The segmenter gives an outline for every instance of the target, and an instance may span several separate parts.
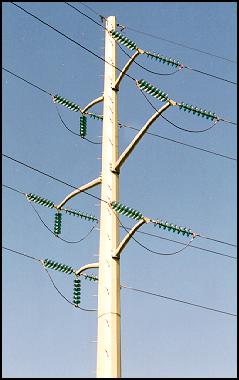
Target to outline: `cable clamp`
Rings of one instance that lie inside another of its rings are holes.
[[[140,54],[145,54],[146,52],[142,49],[137,47],[136,51],[137,50]]]
[[[176,103],[175,101],[171,99],[167,99],[167,103],[168,101],[172,106],[176,106],[177,105],[177,101]]]
[[[111,172],[118,175],[120,174],[120,169],[112,169],[111,167]]]

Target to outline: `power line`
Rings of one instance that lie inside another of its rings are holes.
[[[79,13],[83,15],[99,26],[104,29],[105,29],[103,25],[99,23],[92,18],[87,15],[79,10],[79,9],[75,7],[69,3],[68,2],[64,2],[64,3],[75,10]]]
[[[189,70],[197,72],[207,76],[212,77],[216,79],[224,81],[236,85],[237,83],[221,77],[206,72],[201,70],[195,69],[186,65],[183,65],[183,68],[189,69]],[[75,9],[75,10],[83,15],[98,25],[104,28],[104,26],[103,26],[94,20],[90,17],[85,14],[78,9],[72,6],[68,3],[65,3],[68,5]],[[138,62],[133,62],[136,64],[147,71],[157,75],[170,75],[175,73],[180,70],[178,70],[172,73],[166,74],[165,74],[154,72],[137,63]],[[128,54],[122,49],[127,56]],[[129,27],[128,29],[130,29]]]
[[[237,159],[232,157],[215,152],[202,148],[189,144],[181,142],[180,141],[165,137],[154,133],[148,132],[146,132],[146,134],[163,139],[169,141],[182,145],[189,147],[205,152],[228,159],[235,161],[237,161]],[[136,131],[140,131],[140,129],[133,127],[121,124],[119,125],[122,127],[123,127],[131,129]]]
[[[188,67],[190,66],[185,66],[185,68],[186,68],[193,71],[209,76],[214,78],[217,79],[233,84],[235,84],[236,86],[237,82],[231,81],[221,77],[205,72],[194,68]]]
[[[64,3],[66,4],[75,10],[82,15],[86,17],[99,26],[105,30],[108,30],[101,24],[100,24],[90,17],[81,11],[77,8],[66,2]],[[170,75],[174,74],[179,71],[182,67],[174,72],[170,73],[162,73],[154,72],[141,65],[135,61],[134,62],[135,64],[147,71],[154,74],[158,75],[162,75],[162,76],[166,75]],[[124,50],[117,41],[116,42],[118,46],[124,53],[126,55],[130,58],[132,57],[124,51]],[[99,16],[104,18],[104,17],[99,15]]]
[[[29,168],[30,169],[35,171],[50,178],[68,186],[74,189],[78,189],[78,187],[72,185],[53,176],[48,174],[33,167],[14,158],[4,154],[1,155],[11,160]],[[96,199],[107,203],[107,201],[105,201],[98,197],[85,191],[82,191],[82,193],[84,193]]]
[[[219,252],[196,246],[191,244],[189,247],[190,248],[198,249],[204,251],[212,253],[223,256],[233,259],[237,260],[237,257],[229,255]],[[136,231],[136,233],[144,234],[150,236],[158,238],[169,241],[174,242],[178,244],[184,245],[185,244],[181,242],[176,240],[167,238],[157,235],[149,233],[148,233],[141,231]],[[124,227],[128,230],[130,230],[130,228],[126,227]]]
[[[62,237],[58,236],[56,237],[63,241],[67,243],[72,244],[79,243],[87,238],[92,231],[94,230],[96,225],[94,225],[86,235],[79,240],[75,241],[70,241],[62,238]],[[47,230],[53,234],[55,236],[56,236],[54,232],[49,228],[43,220],[38,212],[34,206],[31,202],[30,200],[29,202],[30,204],[36,214],[40,220]],[[26,193],[24,193],[12,187],[2,184],[2,186],[10,189],[25,196],[26,196]],[[98,224],[98,221],[97,222]]]
[[[135,240],[134,236],[131,236],[132,239],[139,245],[148,251],[155,254],[165,256],[170,256],[175,255],[182,252],[184,250],[189,246],[194,239],[195,235],[192,239],[191,237],[190,241],[186,244],[183,245],[185,246],[181,249],[171,253],[165,253],[152,250],[147,247],[141,243],[136,239]],[[115,214],[121,226],[126,232],[127,233],[128,231],[121,222],[115,211]]]
[[[106,62],[103,58],[99,56],[95,53],[89,49],[79,43],[73,39],[44,21],[42,20],[38,17],[28,11],[16,4],[12,2],[9,3],[11,3],[26,13],[30,15],[42,23],[55,31],[72,42],[76,44],[80,47],[92,54],[96,57],[114,67],[121,72],[122,72],[122,70],[108,62]],[[184,66],[184,67],[193,71],[199,72],[199,73],[222,80],[229,83],[236,84],[236,82],[231,81],[224,78],[219,77],[212,74],[207,73],[196,69],[194,69],[185,65]],[[126,73],[124,73],[124,75],[135,81],[135,78]]]
[[[57,112],[58,115],[60,119],[62,124],[68,131],[77,136],[82,138],[81,135],[73,131],[68,127],[67,126],[65,122],[64,122],[60,113],[56,104],[55,104]],[[102,143],[98,142],[91,141],[91,140],[85,137],[83,139],[93,144],[100,145],[102,145]]]
[[[220,243],[222,243],[230,246],[237,247],[237,245],[225,242],[221,240],[219,240],[203,235],[198,234],[198,237],[202,237],[201,238],[213,241]]]
[[[47,273],[50,279],[52,284],[56,290],[60,295],[63,298],[69,303],[73,306],[84,311],[97,311],[97,309],[87,309],[82,307],[78,305],[77,306],[66,298],[60,291],[55,284],[50,274],[45,266],[43,266],[43,267]]]
[[[85,4],[81,2],[78,2],[83,5],[93,12],[95,14],[101,18],[104,18],[102,19],[106,20],[106,18],[98,13],[92,8]]]
[[[134,61],[134,65],[135,64],[140,67],[144,69],[146,71],[155,75],[164,76],[173,75],[175,74],[184,68],[184,66],[180,67],[176,70],[172,72],[168,73],[163,73],[155,72],[151,70],[150,70],[144,66],[140,64],[136,61]],[[116,40],[118,47],[122,50],[124,54],[130,58],[132,57],[120,46],[120,45]]]
[[[86,309],[79,306],[77,306],[66,298],[60,291],[55,284],[50,274],[45,266],[43,266],[43,267],[48,275],[54,287],[61,296],[62,297],[69,303],[74,306],[85,311],[96,311],[96,309]],[[9,251],[17,254],[34,260],[38,262],[42,265],[42,264],[41,260],[24,253],[18,251],[2,246],[2,248]]]
[[[18,160],[14,158],[9,156],[2,153],[2,157],[3,156],[18,163],[42,174],[59,182],[71,187],[71,188],[78,189],[78,187],[76,187],[67,183],[67,182],[57,179],[57,178],[50,175],[37,169]],[[201,235],[198,234],[199,237],[215,241],[227,245],[236,247],[236,245],[230,243],[215,239]],[[108,203],[108,202],[87,192],[85,190],[84,193],[97,199],[106,203]]]
[[[16,77],[20,79],[34,87],[47,94],[51,96],[52,96],[52,94],[38,86],[29,81],[28,81],[20,76],[7,69],[3,67],[2,68],[2,69]]]
[[[89,49],[84,46],[73,39],[49,24],[44,21],[38,17],[26,10],[20,6],[12,2],[9,2],[20,9],[29,15],[36,19],[40,22],[47,26],[61,35],[67,39],[74,43],[80,47],[93,55],[102,61],[114,67],[121,72],[123,71],[119,69],[119,68],[106,61],[101,57]],[[135,81],[136,79],[126,73],[124,73],[124,75]]]
[[[138,62],[134,61],[134,65],[135,64],[147,71],[153,74],[165,76],[163,75],[171,75],[176,73],[181,70],[182,67],[174,72],[168,73],[160,73],[152,71],[141,65]],[[101,24],[100,24],[90,17],[81,11],[77,8],[66,2],[64,3],[66,4],[75,10],[82,15],[86,17],[99,26],[105,30],[108,30]],[[124,53],[126,55],[130,58],[132,57],[124,51],[124,50],[117,41],[116,42],[118,46]],[[101,17],[103,17],[102,15]]]
[[[225,121],[224,119],[218,118],[213,122],[213,124],[206,128],[202,130],[191,130],[184,128],[180,127],[174,123],[169,120],[161,114],[160,115],[161,117],[169,123],[178,129],[191,133],[198,133],[205,132],[213,128],[220,120]],[[140,88],[139,89],[141,93],[145,98],[146,100],[154,110],[158,112],[157,108],[156,108],[144,93]]]
[[[26,257],[32,259],[36,261],[41,262],[41,260],[34,257],[18,251],[2,246],[3,249],[10,251],[15,253]]]
[[[174,123],[172,122],[162,115],[159,115],[170,124],[177,128],[177,129],[181,129],[180,130],[192,133],[200,133],[205,132],[213,128],[213,127],[221,120],[217,119],[208,127],[202,130],[191,130],[184,128],[180,127]]]
[[[12,187],[8,186],[4,184],[2,184],[2,186],[12,190],[23,195],[25,195],[25,193],[18,190]]]
[[[223,256],[233,259],[236,259],[237,261],[237,257],[221,253],[222,252],[219,252],[200,247],[190,244],[190,246],[188,247],[192,248],[208,252]],[[150,236],[161,239],[177,243],[183,245],[185,248],[185,244],[179,241],[172,239],[167,238],[154,234],[141,231],[137,230],[136,233],[144,234],[145,235]],[[2,184],[2,186],[12,190],[16,192],[21,194],[26,195],[25,193],[20,191],[15,188]],[[131,229],[129,227],[121,226],[121,228],[124,228],[127,232]],[[91,232],[90,230],[89,234]]]
[[[144,290],[131,287],[127,286],[121,285],[122,288],[124,288],[138,292],[154,296],[159,297],[170,300],[175,301],[192,306],[193,306],[204,309],[220,313],[225,314],[232,316],[237,317],[237,314],[232,313],[217,309],[209,307],[208,307],[198,304],[193,303],[175,298],[166,296],[156,293],[151,292]]]
[[[237,161],[235,158],[221,154],[221,153],[214,152],[203,148],[197,147],[193,145],[185,143],[169,138],[156,134],[149,132],[147,132],[145,133],[162,139],[176,143],[182,145],[186,146],[202,151],[218,156],[228,159],[232,160]],[[48,93],[50,95],[48,92],[35,85],[16,74],[4,68],[2,69],[4,70],[15,76],[20,79],[21,79],[27,83],[34,86],[35,87],[40,89],[44,92]],[[129,128],[133,130],[139,131],[139,129],[119,123],[119,126]],[[65,125],[66,128],[73,134],[79,136],[78,134],[71,130]]]
[[[171,43],[175,45],[181,46],[188,49],[200,52],[201,53],[209,55],[229,62],[234,63],[236,64],[237,62],[233,60],[217,55],[214,54],[210,52],[207,52],[203,50],[192,47],[191,47],[187,45],[170,40],[166,39],[162,37],[140,31],[127,26],[124,27],[137,33],[139,33],[145,35]]]
[[[150,292],[145,290],[127,286],[125,285],[120,285],[121,288],[123,288],[142,293],[170,300],[178,302],[192,306],[212,311],[236,317],[238,316],[236,314],[217,309],[209,307],[183,300],[163,295],[156,293]],[[40,260],[28,255],[19,252],[5,247],[1,247],[8,250],[19,254],[33,259],[37,261],[41,262]],[[51,279],[54,286],[60,295],[66,300],[73,305],[70,301],[66,299],[66,297],[62,295],[62,293],[58,290],[53,281],[50,275],[47,270],[46,270],[48,274]],[[84,309],[87,311],[97,311],[94,309]],[[46,269],[45,266],[44,269]]]
[[[177,42],[164,38],[160,36],[156,36],[152,34],[147,33],[142,31],[137,30],[126,25],[124,27],[137,33],[165,41],[191,50],[197,51],[204,54],[208,55],[233,63],[237,63],[237,62],[231,59],[217,55],[214,54],[210,52],[206,52],[205,50],[198,49],[194,47],[188,46],[188,45]],[[103,17],[92,8],[85,4],[81,2],[79,3],[86,7],[90,10],[96,15],[100,17]],[[120,26],[119,24],[116,26]]]

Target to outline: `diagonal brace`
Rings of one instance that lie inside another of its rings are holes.
[[[102,179],[100,178],[102,177],[99,177],[94,180],[86,184],[75,190],[65,197],[65,198],[60,204],[56,206],[56,209],[61,209],[63,205],[76,195],[80,193],[80,192],[84,192],[84,191],[97,185],[101,184]]]
[[[143,54],[144,54],[144,51],[138,48],[138,50],[137,50],[126,64],[122,70],[119,76],[116,81],[113,89],[116,91],[120,90],[119,89],[119,85],[121,81],[125,75],[131,65],[134,61],[138,55]]]
[[[125,150],[121,155],[115,164],[115,165],[112,169],[113,172],[118,172],[120,168],[125,161],[147,131],[151,125],[160,115],[160,114],[172,105],[170,101],[166,101],[168,102],[164,105],[155,113],[153,115],[142,128],[135,137]]]
[[[119,259],[120,255],[120,254],[132,236],[144,223],[149,223],[150,221],[150,219],[145,217],[143,217],[129,232],[121,242],[115,251],[113,255],[112,253],[112,258],[117,259]]]
[[[79,269],[75,271],[74,270],[75,275],[80,276],[82,272],[84,272],[86,270],[94,268],[99,268],[99,263],[91,263],[83,266]]]
[[[82,109],[80,110],[83,115],[88,109],[89,109],[96,104],[97,104],[103,101],[104,97],[103,95],[102,95],[91,102]]]

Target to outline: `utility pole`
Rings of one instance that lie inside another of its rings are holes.
[[[116,80],[116,43],[108,31],[116,30],[116,19],[114,15],[107,18],[105,36],[105,59],[104,92],[103,124],[102,147],[101,199],[100,230],[99,264],[98,287],[98,328],[97,351],[97,377],[106,378],[121,377],[121,356],[120,321],[120,259],[111,257],[118,246],[119,242],[119,225],[117,217],[115,213],[110,206],[111,201],[118,201],[119,193],[119,172],[112,171],[118,157],[118,114],[117,91],[114,87]]]
[[[106,19],[105,30],[105,57],[104,94],[92,101],[82,109],[76,104],[57,95],[53,97],[53,100],[75,111],[80,111],[82,115],[80,121],[83,127],[89,109],[96,104],[103,102],[102,165],[101,175],[88,183],[76,189],[69,194],[55,207],[60,212],[65,204],[73,197],[91,188],[101,184],[101,193],[99,262],[86,264],[74,272],[76,276],[81,276],[84,271],[93,268],[98,269],[98,327],[97,350],[97,369],[96,373],[98,378],[121,378],[121,373],[120,294],[120,256],[123,250],[135,232],[145,223],[153,223],[191,235],[190,231],[175,226],[166,224],[159,220],[154,220],[131,208],[119,204],[119,176],[121,167],[136,147],[152,124],[158,119],[161,114],[171,106],[177,106],[176,102],[170,99],[165,93],[143,80],[137,80],[133,79],[138,87],[148,92],[165,103],[150,117],[118,158],[118,96],[119,86],[126,73],[137,57],[142,54],[152,54],[137,47],[135,43],[116,31],[116,16],[111,16]],[[116,43],[117,39],[132,50],[136,50],[125,65],[117,78],[116,51]],[[116,212],[130,216],[138,221],[125,236],[120,243],[119,238],[119,220]],[[86,128],[82,128],[82,137],[85,136]],[[79,289],[77,289],[77,305],[79,296]],[[46,202],[43,198],[40,202]]]

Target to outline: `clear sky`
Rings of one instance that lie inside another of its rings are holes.
[[[121,260],[121,284],[127,286],[233,314],[236,314],[236,261],[236,206],[236,125],[221,121],[204,133],[191,133],[178,129],[160,117],[149,130],[155,135],[146,135],[120,170],[120,201],[150,217],[187,227],[209,239],[197,237],[192,244],[203,249],[189,247],[177,255],[164,256],[150,252],[132,240],[124,250]],[[91,143],[69,132],[61,123],[51,96],[41,90],[60,95],[83,107],[103,93],[104,62],[8,2],[3,2],[3,67],[39,87],[38,89],[3,70],[3,153],[69,184],[78,187],[99,176],[101,169],[101,145]],[[144,79],[167,93],[173,100],[198,106],[232,122],[236,122],[236,85],[230,82],[236,82],[236,2],[102,2],[80,3],[70,3],[101,24],[100,16],[116,16],[116,22],[126,27],[123,33],[141,48],[178,60],[194,70],[185,68],[171,75],[158,75],[176,72],[174,68],[141,55],[137,61],[143,67],[133,64],[128,73],[135,79]],[[3,378],[88,378],[95,377],[96,364],[97,312],[76,309],[57,292],[44,269],[37,261],[3,249]],[[123,288],[121,292],[122,364],[122,377],[236,378],[236,320],[234,316]],[[97,260],[100,231],[95,228],[81,243],[71,244],[57,238],[45,227],[24,195],[3,186],[3,246],[39,259],[49,258],[76,268]],[[104,57],[104,29],[62,2],[22,2],[16,3],[101,57]],[[73,189],[68,186],[3,156],[3,184],[21,192],[37,194],[58,204]],[[119,91],[119,122],[139,130],[155,111],[143,96],[132,79],[125,76]],[[183,247],[171,239],[187,244],[189,239],[148,224],[135,235],[136,240],[151,250],[167,254],[177,251]],[[182,111],[172,106],[163,116],[181,128],[197,131],[210,127],[213,122]],[[94,223],[63,214],[61,238],[75,242],[86,236]],[[70,201],[68,207],[100,217],[99,200],[82,193]],[[87,309],[97,309],[97,283],[82,278],[81,307]],[[72,300],[73,276],[49,270],[55,285],[67,299]],[[59,105],[58,109],[67,127],[77,134],[79,130],[79,114]],[[101,143],[102,122],[88,118],[88,140]],[[54,210],[33,203],[46,227],[54,229]],[[122,126],[119,130],[119,151],[123,152],[137,131]],[[122,68],[129,58],[118,48],[117,67]],[[147,94],[153,106],[159,109],[163,103]],[[123,215],[120,221],[129,228],[134,222]],[[87,191],[100,198],[100,186]],[[91,111],[102,115],[102,103]],[[196,70],[219,77],[224,80],[200,73]],[[123,47],[129,55],[133,52]],[[121,239],[126,234],[121,229]],[[98,275],[96,270],[88,272]]]

